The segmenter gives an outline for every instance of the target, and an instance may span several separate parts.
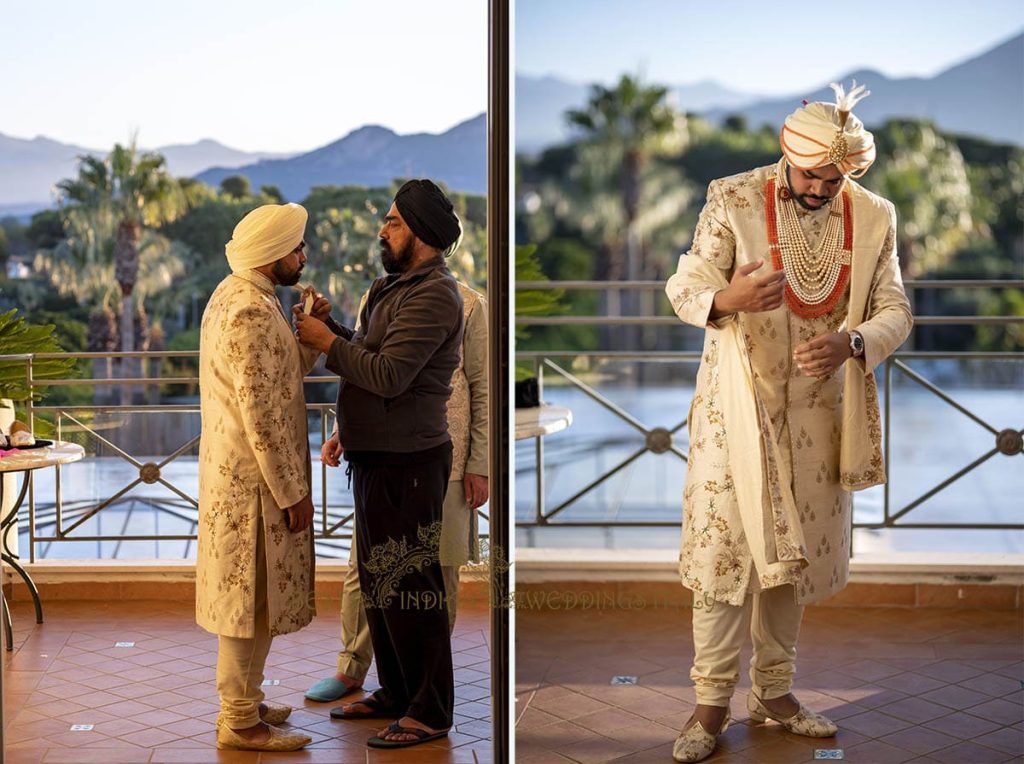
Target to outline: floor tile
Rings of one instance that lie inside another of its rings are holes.
[[[817,740],[791,735],[776,724],[749,724],[744,702],[750,686],[745,670],[750,645],[744,647],[740,680],[731,704],[734,723],[721,737],[717,753],[706,761],[733,764],[812,761],[815,747],[843,749],[846,761],[873,764],[1004,761],[1020,754],[1018,742],[1024,735],[1018,694],[1024,665],[1005,654],[1006,648],[1024,642],[1019,614],[897,607],[810,608],[806,611],[794,692],[808,707],[834,719],[841,729],[835,739]],[[603,611],[518,612],[516,644],[520,712],[516,729],[517,760],[525,762],[612,761],[634,764],[670,761],[673,739],[689,716],[695,697],[688,674],[692,651],[687,612],[670,622],[664,612]],[[612,686],[607,681],[630,653],[641,655],[648,673],[637,672],[638,685]],[[959,648],[970,648],[970,654],[954,655]]]
[[[275,639],[266,673],[281,684],[265,687],[268,699],[297,707],[287,726],[307,731],[315,742],[303,752],[278,754],[216,750],[214,723],[220,711],[214,681],[217,640],[194,625],[194,606],[185,603],[113,602],[96,601],[88,603],[48,602],[46,624],[32,624],[30,605],[14,603],[17,650],[5,656],[7,762],[18,764],[136,764],[269,764],[286,761],[331,764],[368,764],[366,741],[382,724],[332,721],[327,714],[336,704],[311,704],[301,695],[316,678],[332,673],[339,640],[337,610],[324,610],[306,630]],[[473,764],[492,761],[490,753],[489,616],[485,605],[461,608],[455,634],[457,674],[457,725],[448,740],[403,752],[402,762]],[[71,723],[95,724],[90,732],[71,732]],[[398,761],[394,752],[372,757],[374,762]],[[135,641],[134,648],[114,648],[116,641]],[[372,671],[367,686],[378,686]]]

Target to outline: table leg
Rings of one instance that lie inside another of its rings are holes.
[[[15,521],[26,494],[29,480],[29,470],[23,472],[23,481],[21,490],[10,512],[0,520],[0,540],[2,548],[0,552],[0,558],[18,572],[28,587],[34,603],[37,624],[43,623],[43,616],[41,602],[38,590],[33,580],[17,560],[17,558],[9,548],[7,541],[7,532],[9,528]],[[2,506],[3,492],[3,480],[0,480],[0,506]],[[8,608],[7,613],[7,621],[11,620]],[[12,644],[9,639],[8,644]]]
[[[3,552],[0,557],[6,563],[16,570],[25,582],[33,599],[36,615],[36,624],[43,624],[43,616],[41,602],[38,590],[32,579],[28,573],[15,558]]]
[[[7,530],[16,520],[19,511],[27,492],[29,477],[29,473],[27,470],[23,472],[23,480],[21,489],[18,496],[7,515],[0,520],[0,542],[2,542],[3,550],[8,556],[12,556],[12,553],[8,547],[7,542]],[[0,506],[2,506],[4,487],[4,480],[0,480]]]
[[[13,631],[11,618],[5,595],[0,592],[0,598],[2,598],[3,620],[6,642],[6,651],[13,651]]]

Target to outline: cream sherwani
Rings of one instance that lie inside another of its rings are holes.
[[[299,345],[276,297],[272,282],[257,271],[248,270],[229,275],[216,289],[203,315],[200,348],[200,373],[202,432],[199,459],[199,535],[197,559],[197,623],[208,631],[226,637],[253,638],[257,583],[257,546],[266,549],[266,616],[270,636],[293,632],[308,624],[314,615],[313,588],[314,553],[311,528],[298,533],[289,532],[283,510],[310,494],[311,465],[302,379],[315,363],[317,352]],[[263,544],[256,542],[262,527]]]
[[[766,227],[764,189],[768,178],[783,171],[782,163],[712,182],[689,253],[680,258],[678,269],[665,288],[678,317],[707,331],[689,418],[690,450],[684,497],[684,526],[679,569],[684,585],[713,600],[739,607],[748,593],[786,584],[793,584],[800,605],[822,600],[843,588],[847,582],[851,520],[850,492],[885,482],[879,407],[873,370],[907,338],[912,320],[895,253],[895,213],[892,204],[849,180],[845,185],[851,195],[854,223],[852,262],[848,289],[832,312],[814,320],[794,315],[785,303],[773,311],[728,316],[711,323],[708,319],[715,292],[727,287],[736,267],[764,258],[766,265],[754,275],[765,275],[771,266]],[[821,381],[804,375],[792,359],[793,348],[816,335],[855,328],[865,340],[865,357],[847,361],[840,371]],[[815,246],[829,214],[828,210],[800,213],[800,221],[811,246]]]
[[[460,282],[459,289],[463,300],[464,332],[459,364],[453,374],[451,382],[452,393],[447,406],[448,427],[453,446],[452,470],[444,507],[444,526],[440,551],[442,568],[453,568],[457,577],[459,566],[477,558],[477,513],[466,504],[463,480],[466,473],[488,476],[488,430],[487,331],[486,302],[481,294]]]

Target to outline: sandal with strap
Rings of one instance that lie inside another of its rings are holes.
[[[384,704],[375,693],[360,700],[354,701],[348,704],[331,709],[330,718],[345,720],[387,718],[393,719],[400,718],[405,711]],[[370,709],[370,712],[358,712],[346,713],[344,709],[350,705],[362,705]]]
[[[385,734],[410,734],[416,737],[412,740],[389,740],[380,736],[374,736],[368,739],[367,746],[374,748],[391,749],[411,747],[448,736],[448,730],[432,733],[418,728],[403,727],[396,721],[387,727]]]

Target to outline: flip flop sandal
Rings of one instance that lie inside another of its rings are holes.
[[[334,719],[351,720],[355,719],[400,718],[405,712],[385,705],[374,694],[346,705],[362,704],[372,710],[367,713],[362,712],[348,713],[344,711],[345,706],[341,706],[331,709],[330,717]]]
[[[401,726],[397,721],[387,727],[387,734],[413,734],[417,739],[396,741],[374,736],[368,739],[367,744],[371,748],[392,749],[411,747],[448,736],[448,730],[434,733],[430,733],[421,729]]]

